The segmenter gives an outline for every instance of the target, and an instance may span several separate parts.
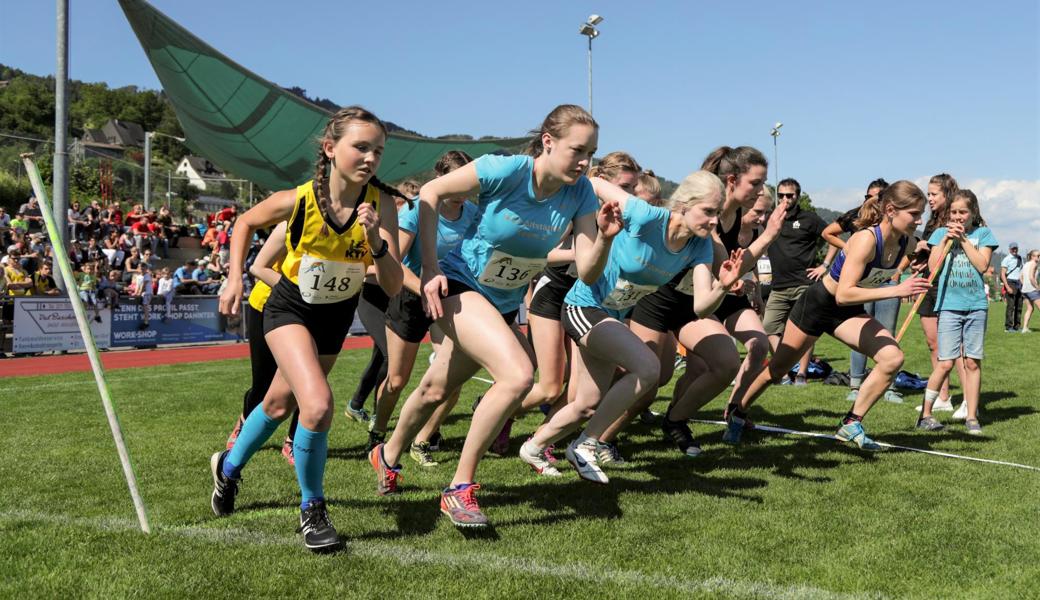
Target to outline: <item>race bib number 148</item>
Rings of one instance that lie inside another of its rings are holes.
[[[309,304],[326,304],[339,302],[357,295],[361,289],[366,269],[363,262],[345,262],[316,258],[305,254],[301,259],[298,277],[300,293],[303,300]]]

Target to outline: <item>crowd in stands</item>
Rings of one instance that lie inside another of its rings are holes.
[[[97,318],[102,307],[113,307],[129,298],[164,297],[168,304],[174,295],[216,295],[226,277],[229,239],[238,213],[237,207],[231,206],[209,215],[198,223],[176,223],[168,205],[148,212],[139,204],[93,201],[84,206],[80,201],[73,202],[67,213],[67,253],[74,272],[78,293]],[[4,207],[0,207],[0,297],[61,295],[55,280],[58,275],[52,246],[37,199],[31,196],[12,217]],[[182,262],[170,259],[170,249],[178,247],[181,237],[201,238],[198,255]],[[9,310],[5,310],[4,320],[10,319]]]

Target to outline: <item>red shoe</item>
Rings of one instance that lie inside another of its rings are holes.
[[[488,526],[488,520],[478,506],[475,496],[475,491],[481,488],[476,482],[471,484],[463,484],[458,488],[447,488],[442,492],[441,501],[441,512],[448,516],[456,527],[476,528]]]
[[[282,456],[285,457],[287,461],[290,466],[295,467],[295,463],[293,446],[293,442],[290,438],[286,438],[283,444],[281,452]]]
[[[398,486],[403,480],[400,474],[400,465],[394,468],[388,468],[383,464],[382,453],[384,444],[380,443],[373,448],[368,455],[369,461],[377,476],[377,493],[381,496],[396,494],[400,493]]]
[[[493,453],[504,456],[509,453],[509,448],[511,429],[514,421],[512,418],[508,418],[499,434],[492,444],[490,449]]]
[[[240,414],[236,423],[236,424],[228,438],[226,445],[226,450],[231,450],[236,442],[241,430],[244,420]]]

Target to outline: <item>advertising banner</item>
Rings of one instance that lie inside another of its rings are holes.
[[[13,353],[31,353],[80,350],[84,347],[71,303],[67,298],[47,296],[48,297],[18,297],[14,298],[13,341]],[[111,343],[111,325],[112,313],[108,308],[97,311],[90,307],[86,307],[88,320],[98,348],[108,348]]]
[[[222,316],[218,310],[218,298],[210,296],[178,296],[173,299],[168,313],[164,297],[156,297],[152,299],[148,324],[144,323],[144,309],[139,298],[123,299],[112,312],[111,338],[113,347],[145,347],[166,344],[177,344],[237,340],[243,339],[243,325],[240,313],[233,318]]]

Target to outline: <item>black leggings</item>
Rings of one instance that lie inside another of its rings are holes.
[[[277,364],[267,344],[263,331],[263,313],[246,303],[245,308],[245,321],[250,350],[251,370],[251,387],[244,393],[242,417],[246,418],[255,408],[261,404],[269,389],[277,370]],[[299,410],[293,412],[288,437],[293,438],[298,424]]]
[[[387,373],[385,318],[385,313],[389,303],[389,299],[379,285],[365,282],[357,312],[368,334],[373,339],[373,346],[369,362],[364,371],[350,403],[351,409],[360,410],[368,397],[385,380]]]

